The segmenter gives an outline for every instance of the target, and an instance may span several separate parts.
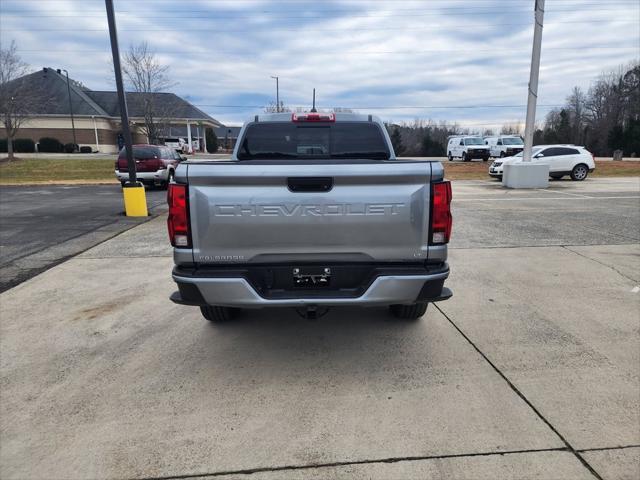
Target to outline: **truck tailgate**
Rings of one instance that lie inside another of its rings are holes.
[[[430,190],[432,163],[417,161],[389,161],[338,163],[313,163],[297,161],[273,163],[247,162],[216,162],[185,164],[187,179],[176,177],[177,181],[188,181],[194,263],[203,264],[309,262],[356,262],[419,261],[427,258]]]

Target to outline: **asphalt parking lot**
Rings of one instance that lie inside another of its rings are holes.
[[[418,322],[400,322],[389,317],[384,309],[335,309],[318,321],[304,321],[289,309],[249,311],[232,323],[212,327],[195,308],[173,305],[167,298],[174,289],[170,276],[172,261],[163,216],[132,228],[0,294],[0,477],[4,479],[45,478],[305,478],[634,479],[640,475],[640,178],[618,178],[552,183],[549,190],[512,191],[490,181],[454,181],[454,237],[450,251],[452,300],[430,307]]]
[[[119,185],[51,185],[47,186],[0,186],[0,193],[0,293],[5,290],[125,230],[141,223],[144,219],[128,218],[123,215],[122,191]],[[152,214],[165,204],[166,191],[147,189],[148,205]]]

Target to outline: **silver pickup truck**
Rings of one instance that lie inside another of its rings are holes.
[[[447,245],[451,232],[451,183],[444,181],[441,163],[396,158],[383,122],[371,115],[311,113],[281,113],[256,116],[242,128],[232,157],[229,161],[191,160],[180,164],[168,192],[169,212],[168,225],[174,256],[173,278],[179,289],[170,298],[178,304],[199,306],[204,317],[211,321],[227,321],[242,308],[295,307],[310,319],[334,305],[387,306],[399,318],[418,318],[424,314],[428,303],[448,299],[453,293],[443,285],[448,276]]]

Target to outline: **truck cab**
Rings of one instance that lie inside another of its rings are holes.
[[[180,163],[169,191],[169,233],[174,252],[173,278],[179,289],[171,297],[175,303],[199,306],[206,320],[229,321],[241,308],[296,307],[311,316],[321,309],[342,305],[389,306],[392,313],[403,318],[419,318],[429,302],[447,299],[452,294],[443,284],[448,275],[447,246],[451,232],[451,187],[440,163],[396,158],[383,122],[370,115],[307,112],[258,115],[244,125],[230,161],[192,160]]]

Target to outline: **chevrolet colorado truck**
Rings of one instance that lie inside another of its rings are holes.
[[[388,306],[394,316],[413,320],[424,315],[428,303],[448,299],[453,293],[443,285],[448,276],[447,247],[451,232],[451,188],[440,162],[396,159],[385,125],[373,115],[309,112],[256,115],[241,131],[230,161],[190,160],[178,165],[168,191],[168,229],[174,255],[173,279],[179,288],[170,298],[177,304],[199,306],[204,317],[211,321],[228,321],[242,308],[294,307],[310,319],[332,306]]]

